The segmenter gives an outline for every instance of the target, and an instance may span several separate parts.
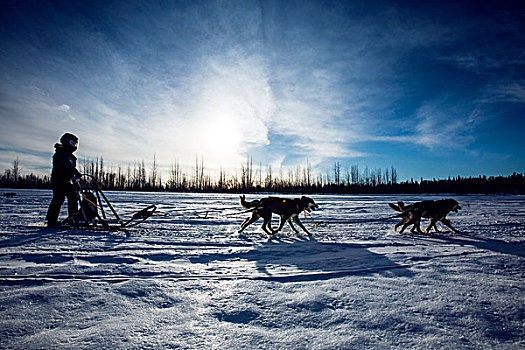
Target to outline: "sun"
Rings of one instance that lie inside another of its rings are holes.
[[[240,151],[241,141],[239,126],[235,121],[233,116],[225,114],[218,114],[207,119],[202,125],[202,129],[200,132],[200,141],[204,152],[211,155],[235,155]]]
[[[234,97],[222,94],[217,94],[208,100],[201,110],[194,126],[195,131],[193,140],[197,152],[201,155],[215,163],[232,165],[232,163],[238,161],[241,151],[243,139],[242,128],[243,113],[238,108],[239,103]]]
[[[268,133],[267,123],[273,107],[273,103],[266,79],[257,73],[258,69],[252,67],[243,69],[218,64],[214,64],[209,70],[210,76],[204,78],[191,89],[196,92],[185,119],[188,127],[183,138],[189,141],[184,145],[186,149],[191,149],[192,153],[205,158],[206,163],[210,162],[216,166],[229,167],[237,167],[247,153],[251,152],[261,145],[265,145],[269,142],[267,137]]]

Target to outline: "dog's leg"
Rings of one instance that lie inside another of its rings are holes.
[[[292,223],[292,219],[291,218],[287,220],[287,222],[292,229],[295,233],[299,233],[299,232],[294,226]],[[294,217],[293,217],[294,219],[296,218]]]
[[[435,220],[433,227],[434,227],[435,232],[439,233],[443,232],[441,230],[440,231],[437,225],[438,220]]]
[[[425,231],[426,234],[429,234],[433,226],[435,228],[437,232],[439,232],[436,227],[435,224],[436,224],[436,220],[432,218],[431,217],[430,222],[428,226]]]
[[[444,218],[441,221],[441,222],[455,233],[460,233],[460,231],[459,231],[452,226],[450,221],[448,219]]]
[[[418,219],[414,218],[410,223],[412,224],[412,227],[410,231],[412,233],[422,234],[423,233],[420,228],[420,219]]]
[[[293,219],[301,229],[305,231],[308,235],[312,235],[304,226],[300,221],[298,216],[294,216]]]
[[[401,218],[399,222],[395,225],[394,230],[397,231],[397,228],[401,226],[407,222],[408,218],[409,217],[405,216]]]
[[[406,222],[404,222],[400,231],[398,232],[401,234],[403,233],[406,228],[410,225],[410,221]]]
[[[280,219],[280,223],[278,228],[276,229],[278,230],[271,231],[275,233],[281,231],[285,223],[290,219],[291,215],[282,215]]]
[[[269,231],[273,233],[274,231],[271,224],[272,224],[272,213],[271,211],[266,214],[268,217],[267,221],[266,219],[265,222],[266,223],[265,225]],[[267,230],[264,231],[268,232]],[[266,217],[265,215],[264,217]]]
[[[414,231],[420,234],[423,234],[423,231],[421,230],[420,223],[421,223],[421,219],[418,219],[414,224],[412,230],[413,233]]]
[[[275,233],[271,227],[271,220],[272,216],[270,212],[269,214],[265,214],[263,217],[263,223],[262,228],[268,235],[272,235]],[[270,230],[267,229],[269,228]]]
[[[251,216],[245,220],[241,226],[241,229],[237,232],[240,233],[245,229],[245,228],[259,219],[260,217],[257,212],[258,211],[253,211]]]
[[[403,225],[399,233],[403,233],[406,228],[410,225],[416,224],[415,223],[417,219],[418,221],[418,219],[412,212],[408,212],[407,215],[408,216],[403,217],[403,218],[398,225],[399,225],[402,223]],[[411,232],[413,232],[414,227],[413,226]]]

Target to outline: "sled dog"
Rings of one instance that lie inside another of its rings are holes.
[[[421,219],[424,218],[430,219],[430,223],[424,232],[428,235],[433,226],[436,232],[440,232],[435,224],[439,221],[441,222],[455,233],[460,233],[451,224],[449,220],[446,219],[446,215],[452,211],[457,212],[461,208],[456,200],[452,199],[444,199],[442,200],[429,200],[418,202],[405,206],[403,202],[398,202],[398,204],[389,203],[389,206],[395,211],[402,213],[401,219],[399,223],[395,225],[395,231],[400,226],[402,226],[400,233],[402,233],[408,225],[413,225],[410,232],[414,233],[416,231],[422,233],[420,226]]]
[[[245,220],[241,226],[239,233],[243,231],[248,226],[262,217],[264,221],[262,227],[263,230],[270,235],[280,231],[287,221],[294,232],[298,233],[298,232],[291,222],[292,218],[297,225],[309,235],[310,234],[300,221],[298,215],[305,210],[309,212],[319,207],[311,198],[304,196],[300,198],[290,199],[275,197],[268,197],[258,200],[246,201],[244,194],[240,198],[240,203],[242,207],[249,209],[254,208],[250,217]],[[271,222],[272,212],[280,216],[280,224],[276,231],[271,228]]]

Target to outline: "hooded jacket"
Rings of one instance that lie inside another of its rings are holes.
[[[54,145],[55,149],[55,152],[53,156],[53,166],[51,176],[51,180],[52,184],[61,184],[69,182],[73,177],[77,176],[81,176],[80,172],[76,168],[76,163],[77,159],[68,148],[59,143]]]

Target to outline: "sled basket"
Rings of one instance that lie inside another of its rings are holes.
[[[93,176],[86,174],[81,174],[86,180],[76,179],[73,182],[78,201],[79,211],[66,219],[58,226],[66,228],[80,228],[109,230],[113,231],[120,230],[135,226],[143,222],[153,215],[157,208],[154,204],[135,212],[126,214],[132,217],[126,220],[120,216],[109,201],[96,180]]]

